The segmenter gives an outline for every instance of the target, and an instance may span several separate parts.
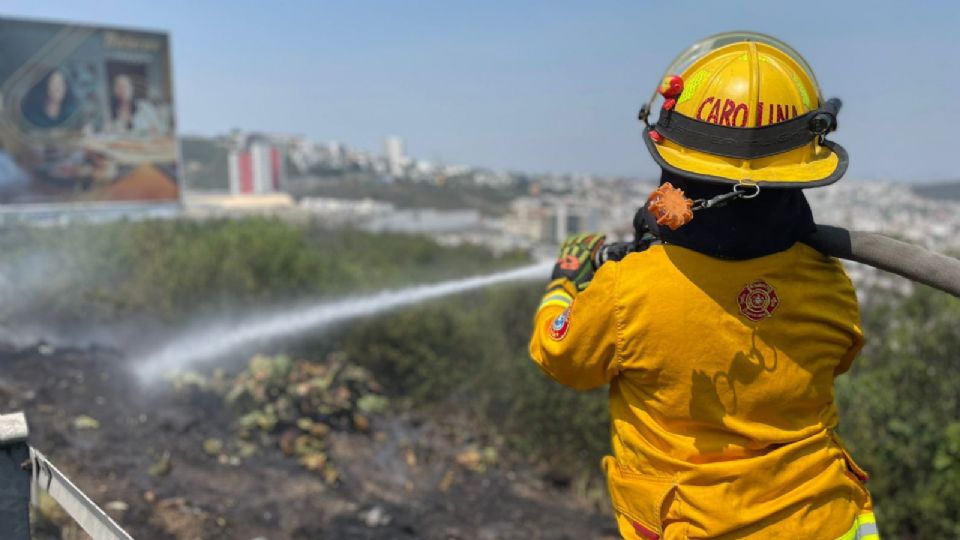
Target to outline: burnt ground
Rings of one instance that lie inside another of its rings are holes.
[[[328,454],[339,472],[339,480],[331,486],[318,474],[306,471],[274,445],[262,445],[253,456],[230,462],[203,451],[205,438],[230,438],[234,414],[215,399],[179,394],[168,388],[141,389],[125,370],[123,355],[107,349],[0,348],[0,412],[25,410],[31,427],[31,444],[43,452],[91,498],[109,511],[135,539],[481,539],[613,539],[618,537],[609,514],[577,496],[565,481],[505,459],[488,467],[465,466],[462,457],[477,441],[447,414],[401,413],[374,417],[372,433],[334,432],[328,437]],[[35,538],[84,538],[54,514],[37,528]],[[99,427],[78,425],[77,418],[85,415],[97,420]]]

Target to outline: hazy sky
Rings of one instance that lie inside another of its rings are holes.
[[[659,82],[663,70],[673,57],[696,39],[722,31],[742,28],[773,34],[797,48],[813,66],[826,96],[841,96],[845,104],[835,137],[851,154],[850,178],[933,181],[960,178],[955,162],[960,153],[960,60],[960,4],[955,2],[813,1],[793,2],[591,1],[369,1],[155,1],[3,0],[0,14],[142,27],[168,31],[172,34],[174,74],[179,124],[183,133],[219,133],[232,127],[305,135],[318,140],[340,140],[351,146],[381,152],[383,135],[398,134],[406,140],[409,154],[425,159],[523,170],[651,176],[656,168],[640,142],[636,110]]]

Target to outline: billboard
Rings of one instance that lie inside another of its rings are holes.
[[[168,35],[161,33],[124,29],[0,18],[0,205],[120,202],[176,202],[179,198],[175,126]]]

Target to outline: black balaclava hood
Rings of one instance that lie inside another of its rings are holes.
[[[762,188],[755,198],[734,200],[725,206],[695,211],[693,220],[676,230],[659,226],[658,236],[664,243],[678,245],[713,257],[738,260],[755,258],[786,250],[798,241],[815,232],[816,228],[809,205],[802,191],[796,188]],[[732,185],[710,184],[694,180],[690,180],[663,172],[660,183],[670,182],[673,186],[682,189],[689,199],[708,199],[731,191]]]

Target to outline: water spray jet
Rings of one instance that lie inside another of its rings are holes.
[[[419,285],[333,301],[328,301],[280,312],[259,315],[237,322],[220,322],[206,325],[202,328],[182,334],[136,363],[134,369],[141,382],[147,382],[172,372],[178,371],[246,350],[259,343],[294,337],[309,331],[319,331],[334,324],[354,319],[368,317],[423,302],[503,283],[546,279],[554,262],[543,262],[493,274]]]

